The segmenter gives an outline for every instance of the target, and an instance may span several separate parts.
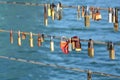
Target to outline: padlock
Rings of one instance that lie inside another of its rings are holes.
[[[80,40],[77,36],[73,36],[75,37],[72,37],[72,42],[74,43],[75,51],[79,52],[80,51],[82,50]]]
[[[54,9],[55,5],[53,2],[51,5],[51,12],[52,20],[55,20],[55,13]]]
[[[72,47],[71,38],[69,40],[68,50],[71,51],[72,51]]]
[[[89,39],[88,44],[88,56],[93,57],[94,57],[94,51],[93,40],[91,39]]]
[[[118,31],[119,28],[118,23],[113,23],[114,25],[114,31]]]
[[[87,73],[87,80],[92,80],[92,71],[88,70]]]
[[[77,8],[77,20],[80,20],[80,16],[81,18],[80,13],[80,5],[78,5]]]
[[[21,46],[21,38],[20,34],[21,34],[19,30],[18,33],[18,46]]]
[[[98,9],[97,10],[95,14],[95,20],[98,21],[102,19],[102,17]]]
[[[109,23],[112,23],[112,8],[109,8],[108,11],[108,17]]]
[[[44,42],[44,34],[42,34],[41,37],[41,42]]]
[[[13,31],[11,29],[10,34],[10,43],[13,44]]]
[[[75,50],[75,41],[73,36],[71,39],[72,47],[72,49]]]
[[[112,42],[108,42],[108,46],[109,54],[110,59],[115,59],[115,55],[114,44]]]
[[[90,9],[90,13],[89,17],[92,18],[92,13],[94,8],[91,6]]]
[[[30,33],[30,47],[34,47],[33,42],[33,35],[31,31]]]
[[[80,39],[78,39],[75,43],[75,49],[78,53],[79,52],[82,50],[81,45]]]
[[[115,8],[113,8],[112,11],[112,22],[115,23]]]
[[[26,39],[26,35],[25,32],[22,32],[22,40],[25,40]]]
[[[48,19],[47,8],[47,4],[44,4],[44,25],[47,26],[48,26]]]
[[[65,38],[67,37],[62,37],[60,43],[60,47],[63,53],[68,54],[69,52],[68,47],[69,41]]]
[[[83,5],[82,7],[82,16],[83,18],[85,14],[85,10]]]
[[[37,44],[39,48],[42,44],[41,41],[41,34],[38,34],[38,43]]]
[[[57,5],[57,9],[55,14],[58,20],[61,20],[62,18],[62,4],[59,2]]]
[[[50,41],[50,49],[52,53],[54,50],[54,45],[53,36],[51,36]]]
[[[93,7],[92,14],[92,19],[95,20],[96,12],[95,14],[95,9]]]
[[[50,4],[47,4],[48,12],[48,16],[51,16],[51,9]]]
[[[90,25],[90,18],[88,13],[87,12],[86,10],[85,12],[84,23],[86,27],[89,27]]]

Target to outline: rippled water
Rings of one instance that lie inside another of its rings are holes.
[[[83,19],[82,19],[78,21],[76,19],[76,9],[63,9],[63,19],[60,21],[57,20],[53,21],[49,21],[49,25],[46,28],[43,24],[43,7],[14,5],[0,4],[0,29],[4,29],[8,30],[12,29],[16,31],[20,30],[23,31],[38,33],[38,32],[57,36],[64,36],[71,37],[76,35],[82,39],[87,39],[91,38],[94,40],[119,42],[120,38],[119,40],[120,31],[116,32],[113,31],[113,24],[108,23],[107,11],[101,11],[103,18],[100,22],[95,22],[91,20],[91,25],[89,29],[86,29],[84,26]],[[89,69],[93,71],[103,72],[113,74],[120,75],[120,53],[120,47],[119,46],[115,46],[116,55],[116,59],[114,60],[110,60],[108,51],[106,50],[106,46],[102,45],[95,45],[95,57],[93,58],[89,58],[87,54],[87,43],[82,43],[82,48],[83,48],[81,52],[77,53],[73,51],[70,54],[66,55],[62,53],[58,44],[59,44],[59,40],[55,40],[55,50],[54,52],[50,52],[49,45],[49,39],[46,39],[45,44],[44,42],[42,47],[37,47],[37,41],[34,41],[35,45],[34,44],[34,48],[30,48],[29,45],[29,37],[24,41],[23,42],[21,47],[17,47],[17,35],[14,35],[14,43],[12,46],[9,42],[9,34],[7,33],[0,33],[0,55],[3,56],[7,56],[19,58],[23,58],[29,60],[33,60],[43,62],[45,63],[56,64],[69,67],[75,67],[83,69]],[[54,68],[41,66],[30,64],[2,59],[0,59],[0,80],[86,80],[86,74],[84,73],[80,73],[72,71]],[[78,0],[74,1],[62,0],[58,0],[61,2],[66,5],[90,5],[104,7],[112,7],[119,6],[120,0],[88,0],[80,1]],[[30,2],[43,3],[47,3],[50,1],[48,0],[17,0],[0,0],[3,1],[19,1]],[[93,80],[120,80],[113,78],[94,75],[93,75]],[[56,3],[59,1],[57,0],[50,0],[55,2]],[[34,37],[35,40],[37,40],[37,37]]]

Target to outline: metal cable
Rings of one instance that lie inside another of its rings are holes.
[[[21,2],[9,1],[0,1],[0,4],[10,4],[19,5],[32,6],[44,6],[44,4],[37,3],[25,2]],[[63,8],[77,8],[77,6],[71,5],[62,5]],[[97,8],[95,9],[104,10],[108,10],[108,8],[95,7]],[[117,7],[118,10],[120,10],[120,7]],[[92,7],[93,7],[93,6],[92,5]]]
[[[10,57],[4,56],[0,56],[1,59],[5,59],[15,61],[27,63],[34,64],[42,66],[44,66],[56,68],[62,69],[69,70],[77,72],[88,73],[90,71],[92,75],[93,74],[94,74],[102,76],[110,77],[115,78],[119,78],[120,80],[120,76],[118,75],[109,74],[100,72],[91,72],[93,71],[87,70],[83,70],[79,68],[75,68],[62,66],[54,64],[50,64],[36,61],[32,60],[28,60],[19,58]]]

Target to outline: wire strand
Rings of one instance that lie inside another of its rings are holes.
[[[19,5],[32,6],[44,6],[44,4],[37,3],[25,2],[21,2],[9,1],[0,1],[0,4],[8,4]],[[71,5],[62,5],[63,8],[77,8],[77,6]],[[96,7],[95,8],[95,9],[104,10],[108,10],[108,8]],[[120,7],[117,7],[118,10],[120,10]],[[93,7],[93,6],[92,5],[92,7]],[[90,8],[91,8],[91,7],[90,6]]]
[[[59,36],[53,36],[44,34],[44,37],[47,38],[53,37],[55,39],[61,39],[63,37]],[[93,40],[94,44],[96,44],[107,45],[108,42],[98,41]],[[9,33],[10,31],[11,30],[6,30],[0,29],[0,32],[5,32]],[[88,42],[90,40],[80,39],[80,41],[84,42]],[[28,35],[31,33],[29,32],[24,32],[27,36]],[[33,36],[38,36],[38,34],[34,33],[33,32]],[[13,33],[17,34],[18,32],[19,31],[13,31]],[[115,43],[117,44],[114,45],[119,45],[120,47],[120,44]],[[68,39],[71,39],[67,37],[65,37]],[[21,33],[23,33],[23,32],[19,32]]]
[[[36,61],[32,60],[28,60],[20,58],[10,57],[4,56],[0,56],[1,59],[5,59],[15,61],[27,63],[34,64],[42,66],[44,66],[56,68],[62,69],[69,70],[77,72],[88,73],[88,70],[83,70],[79,68],[75,68],[62,66],[55,64],[50,64]],[[93,72],[91,71],[92,74],[94,74],[102,76],[110,77],[115,78],[119,78],[120,80],[120,76],[118,75],[109,74],[100,72]]]

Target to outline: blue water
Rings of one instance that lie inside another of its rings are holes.
[[[84,20],[82,19],[78,21],[77,22],[76,15],[76,9],[63,9],[63,19],[60,21],[57,20],[53,21],[49,21],[49,23],[48,27],[45,27],[43,23],[43,7],[34,6],[28,6],[0,4],[0,29],[4,29],[8,30],[12,29],[16,31],[20,30],[22,31],[48,34],[58,36],[64,36],[71,37],[76,35],[77,36],[82,39],[87,39],[91,38],[94,40],[119,42],[120,40],[120,31],[116,32],[114,32],[113,28],[113,24],[108,23],[108,16],[107,11],[101,11],[102,16],[103,18],[102,20],[98,22],[91,20],[90,28],[86,29],[84,26]],[[48,37],[44,40],[46,40],[41,47],[37,47],[37,37],[34,36],[34,44],[35,42],[34,48],[30,48],[29,45],[29,35],[26,40],[22,42],[22,46],[20,47],[17,46],[17,34],[14,34],[14,44],[12,45],[10,44],[9,39],[9,33],[0,33],[0,56],[6,56],[10,57],[23,58],[29,60],[33,60],[43,62],[45,63],[56,64],[68,67],[75,67],[83,69],[89,69],[93,71],[103,72],[118,75],[120,75],[120,53],[120,46],[115,46],[116,55],[116,59],[114,60],[110,60],[108,51],[106,50],[106,46],[104,45],[95,45],[95,57],[93,58],[89,58],[87,54],[87,43],[82,43],[82,51],[78,53],[77,53],[73,51],[69,53],[71,54],[66,55],[62,53],[58,44],[60,40],[55,40],[55,50],[54,52],[50,52],[50,50],[49,46],[50,46]],[[49,67],[41,66],[25,63],[0,59],[0,80],[86,80],[87,75],[85,73],[81,73],[67,70],[60,69]],[[59,0],[61,2],[66,5],[84,5],[104,7],[112,7],[119,6],[120,0],[85,0],[81,1],[77,0],[75,1],[69,0],[71,1],[65,0]],[[44,3],[48,3],[49,1],[53,1],[57,4],[58,0],[6,0],[0,0],[3,1],[20,1],[27,2]],[[106,77],[95,75],[94,74],[92,80],[119,80],[119,79],[108,77]],[[120,21],[120,16],[119,19]]]

